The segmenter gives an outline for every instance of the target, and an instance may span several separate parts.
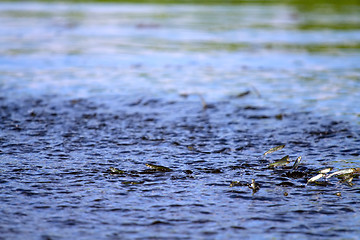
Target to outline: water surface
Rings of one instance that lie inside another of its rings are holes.
[[[224,5],[96,3],[0,3],[0,203],[0,238],[7,239],[163,239],[231,239],[235,238],[272,239],[323,239],[336,238],[357,239],[360,233],[359,201],[359,180],[356,176],[351,185],[332,178],[320,185],[305,183],[320,169],[333,166],[334,170],[359,167],[360,61],[360,6],[350,2],[334,4],[315,1],[311,4],[259,3]],[[288,154],[292,162],[288,168],[269,169],[268,164]],[[154,171],[147,167],[147,163],[170,167],[172,172]],[[283,150],[264,156],[266,150],[282,144],[287,145]],[[297,171],[291,171],[291,166],[297,156],[302,156],[302,163]],[[256,193],[246,185],[253,179],[261,185]],[[111,173],[110,166],[125,171],[120,174]]]

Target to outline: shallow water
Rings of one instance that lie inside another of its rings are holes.
[[[352,185],[331,178],[319,185],[305,183],[319,170],[326,167],[338,169],[359,167],[360,61],[360,21],[358,5],[311,4],[307,6],[296,4],[182,5],[146,4],[100,4],[0,3],[0,178],[0,239],[153,239],[227,239],[236,238],[271,239],[320,239],[339,238],[356,239],[360,235],[359,194],[359,179],[355,177]],[[289,154],[291,161],[288,167],[268,168],[268,164]],[[147,163],[170,167],[170,172],[155,171],[147,167]],[[285,149],[263,156],[265,151],[282,144],[286,145]],[[297,156],[303,156],[298,171],[290,171]],[[261,188],[255,192],[247,186],[253,178]],[[125,171],[119,174],[111,173],[110,166]]]

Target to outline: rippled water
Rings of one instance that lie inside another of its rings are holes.
[[[332,178],[317,184],[306,184],[308,179],[325,166],[339,169],[359,167],[360,141],[359,137],[360,91],[360,6],[346,3],[336,5],[317,1],[310,4],[254,3],[231,5],[196,5],[71,3],[0,3],[0,192],[0,239],[220,239],[246,238],[261,239],[325,239],[334,238],[357,239],[360,234],[359,196],[360,192],[358,176],[351,185]],[[268,168],[268,164],[289,154],[291,162],[288,167]],[[173,171],[163,172],[148,168],[145,164],[168,166]],[[303,156],[299,170],[292,171],[291,167],[297,156]],[[283,144],[287,146],[282,150],[263,156],[268,149]],[[261,188],[255,192],[247,186],[254,178]],[[124,172],[112,173],[109,167],[118,168]]]

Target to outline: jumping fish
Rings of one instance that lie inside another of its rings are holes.
[[[358,172],[360,172],[360,168],[348,168],[350,169],[345,169],[337,171],[328,175],[326,178],[329,178],[333,176],[343,175],[352,174]]]
[[[293,164],[292,170],[296,170],[298,167],[300,163],[302,157],[300,155],[295,161],[294,166]]]
[[[307,181],[307,184],[313,182],[314,182],[320,179],[321,178],[326,176],[328,172],[330,172],[333,168],[331,167],[329,167],[318,171],[318,174],[311,178]]]
[[[157,171],[166,172],[168,172],[173,171],[173,170],[167,167],[162,166],[158,165],[149,164],[145,164],[146,166]]]
[[[275,168],[273,167],[288,165],[286,164],[290,163],[289,159],[289,155],[286,155],[286,156],[280,159],[280,160],[270,164],[269,165],[268,167],[271,168]]]
[[[327,175],[324,173],[320,173],[311,178],[307,181],[307,184],[313,182],[314,182]]]
[[[326,174],[330,172],[333,168],[334,167],[330,167],[323,169],[317,172],[319,173]]]
[[[349,183],[349,185],[352,181],[354,177],[353,175],[346,175],[342,177],[342,181],[345,182]]]
[[[286,146],[285,145],[281,145],[270,149],[263,154],[265,156],[266,155],[282,149]]]
[[[122,174],[126,172],[123,171],[118,169],[118,168],[111,167],[109,168],[112,173],[117,174]]]
[[[254,179],[251,180],[253,181],[249,184],[248,185],[249,188],[253,190],[253,194],[257,192],[260,188],[260,185],[254,181],[256,180]]]

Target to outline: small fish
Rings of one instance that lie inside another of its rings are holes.
[[[360,170],[360,168],[349,168],[351,169],[346,169],[340,170],[328,175],[326,178],[329,178],[333,176],[341,175],[352,174],[352,173],[359,172]]]
[[[122,184],[129,185],[136,185],[144,183],[144,181],[137,181],[139,182],[133,181],[126,181],[122,182]]]
[[[199,96],[201,100],[202,106],[204,110],[208,108],[208,105],[205,100],[203,96],[199,94]]]
[[[342,177],[342,182],[346,182],[350,184],[352,181],[354,177],[352,174],[350,175],[346,175]]]
[[[313,182],[314,182],[327,175],[324,173],[320,173],[315,176],[311,178],[307,181],[307,184]]]
[[[352,186],[355,184],[353,183],[352,182],[352,181],[354,177],[354,175],[352,174],[348,174],[344,175],[341,175],[337,177],[341,178],[340,182],[345,183],[346,183],[350,186]]]
[[[208,106],[203,96],[199,93],[198,94],[194,94],[197,95],[200,99],[204,110],[208,108]]]
[[[252,188],[254,192],[258,191],[260,189],[260,185],[255,182],[255,178],[254,180],[253,178],[251,184],[248,185],[248,186],[251,190]]]
[[[234,181],[230,183],[230,187],[239,186],[243,185],[238,181]]]
[[[111,167],[109,168],[111,172],[117,174],[122,174],[126,172],[123,171],[118,169],[118,168]]]
[[[236,95],[237,98],[240,98],[250,94],[252,92],[248,90],[248,91],[243,92]]]
[[[286,146],[285,145],[281,145],[270,149],[263,154],[265,156],[266,155],[282,149]]]
[[[317,175],[313,177],[308,180],[307,184],[313,182],[314,182],[320,179],[321,178],[326,176],[328,172],[329,173],[333,168],[331,167],[329,167],[318,171],[318,174]],[[326,178],[328,178],[327,176]]]
[[[323,169],[317,172],[319,173],[326,174],[330,172],[333,168],[334,167],[330,167]]]
[[[158,165],[149,164],[145,164],[146,166],[157,171],[166,172],[168,172],[173,171],[173,170],[167,167],[162,166]]]
[[[286,164],[290,163],[289,159],[289,155],[286,155],[286,156],[280,159],[280,160],[270,164],[269,165],[268,167],[271,168],[275,168],[273,167],[288,165]]]
[[[195,151],[195,150],[194,146],[190,145],[186,147],[189,149],[187,150],[191,151]]]
[[[296,170],[298,167],[300,163],[302,157],[300,155],[295,161],[294,166],[293,164],[292,170]]]

